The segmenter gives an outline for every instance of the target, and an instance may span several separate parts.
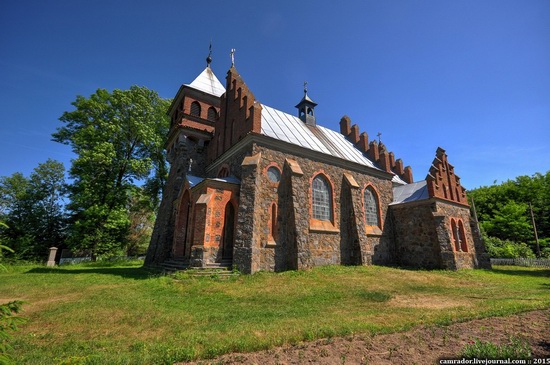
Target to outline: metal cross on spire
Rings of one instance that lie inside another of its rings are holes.
[[[233,47],[230,52],[231,61],[231,65],[234,66],[234,55],[236,50]]]
[[[207,63],[207,66],[210,67],[210,63],[212,62],[212,56],[211,58],[212,50],[212,38],[210,41],[209,49],[209,53],[206,59]]]
[[[304,81],[304,93],[306,96],[307,92],[307,83],[308,85],[307,81]]]
[[[381,143],[381,137],[382,133],[380,132],[379,131],[377,135],[379,139],[379,143]]]

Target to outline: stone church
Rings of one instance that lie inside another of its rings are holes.
[[[306,93],[298,103],[296,115],[291,115],[259,102],[232,63],[223,86],[212,71],[210,55],[206,67],[191,83],[180,87],[168,111],[171,124],[165,147],[171,167],[146,258],[145,265],[177,268],[196,267],[235,267],[244,273],[305,269],[322,265],[389,265],[433,269],[488,268],[491,264],[481,241],[476,220],[471,216],[465,190],[442,148],[438,148],[425,180],[414,182],[411,168],[395,157],[384,144],[373,140],[346,116],[340,119],[339,132],[319,125],[315,113],[316,104]]]

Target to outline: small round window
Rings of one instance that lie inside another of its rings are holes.
[[[281,177],[281,173],[279,169],[277,167],[273,166],[272,166],[267,169],[267,173],[268,179],[272,182],[276,183],[280,181]]]

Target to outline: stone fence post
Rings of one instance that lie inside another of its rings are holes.
[[[56,265],[55,259],[58,248],[56,247],[50,247],[49,257],[47,262],[47,266],[50,267],[52,267]]]

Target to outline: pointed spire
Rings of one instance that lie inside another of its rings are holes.
[[[211,58],[212,50],[212,40],[210,40],[209,51],[209,53],[206,59],[207,64],[207,68],[208,66],[209,68],[212,61],[212,56]]]
[[[299,118],[308,125],[313,126],[317,125],[316,124],[314,112],[314,109],[317,104],[311,100],[307,94],[307,81],[304,81],[304,96],[300,102],[296,106],[299,111]]]

